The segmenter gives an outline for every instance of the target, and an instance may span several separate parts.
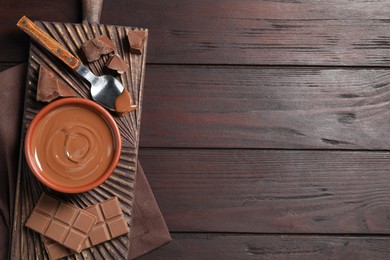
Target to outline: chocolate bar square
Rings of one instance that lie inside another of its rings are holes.
[[[88,212],[85,212],[73,205],[61,202],[50,196],[43,193],[37,203],[34,209],[26,223],[27,227],[55,241],[76,252],[80,252],[84,246],[86,240],[89,234],[96,222],[96,217]]]
[[[114,238],[128,233],[129,229],[127,223],[124,218],[120,205],[118,198],[114,197],[84,209],[85,211],[91,213],[98,219],[90,234],[87,240],[86,244],[90,246],[96,245]]]

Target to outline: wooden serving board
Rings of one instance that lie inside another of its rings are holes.
[[[24,156],[23,141],[29,124],[38,111],[47,104],[35,100],[40,65],[44,65],[52,70],[57,77],[72,88],[80,97],[91,99],[88,85],[75,73],[70,70],[52,55],[34,42],[30,46],[29,61],[21,139],[21,151],[17,181],[15,207],[12,235],[11,259],[49,259],[39,234],[27,229],[24,225],[39,197],[43,191],[57,196],[82,208],[114,196],[118,197],[131,231],[132,207],[134,200],[134,190],[137,162],[143,86],[147,40],[146,38],[142,55],[130,54],[127,32],[131,30],[148,30],[140,28],[133,28],[120,26],[93,24],[88,23],[78,24],[43,22],[36,22],[39,26],[77,57],[96,75],[108,74],[103,65],[110,56],[104,55],[94,62],[88,64],[80,48],[82,44],[88,40],[100,35],[105,34],[116,44],[117,52],[130,66],[129,70],[124,74],[117,77],[130,92],[134,104],[138,104],[136,110],[123,117],[114,116],[120,130],[122,138],[122,151],[118,165],[110,178],[100,186],[88,192],[77,194],[63,194],[48,189],[38,181],[28,167]],[[125,259],[128,253],[129,245],[129,234],[102,244],[90,249],[85,250],[80,254],[68,258],[70,259],[79,258],[92,259]]]

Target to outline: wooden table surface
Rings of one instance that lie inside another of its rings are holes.
[[[236,0],[167,0],[153,1],[105,0],[101,23],[144,27],[149,28],[149,38],[142,122],[140,159],[173,237],[171,243],[141,258],[146,259],[390,259],[390,9],[390,1],[372,0],[302,1]],[[68,22],[81,22],[81,4],[79,0],[56,1],[36,0],[2,0],[0,4],[0,70],[27,60],[29,38],[14,25],[23,14],[37,20]]]

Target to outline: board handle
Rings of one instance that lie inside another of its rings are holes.
[[[74,70],[76,70],[81,66],[81,61],[79,60],[68,51],[55,40],[28,18],[24,16],[18,21],[17,26],[20,28],[47,50],[62,61],[67,65]]]
[[[102,10],[103,0],[84,0],[82,1],[83,13],[83,20],[86,21],[93,23],[100,23],[101,12]]]

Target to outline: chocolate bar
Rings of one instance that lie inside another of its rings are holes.
[[[114,197],[84,209],[87,212],[93,215],[97,218],[97,221],[89,235],[87,239],[85,247],[90,247],[112,239],[128,233],[129,229],[126,221],[122,212],[120,204],[117,197]]]
[[[82,249],[89,234],[96,222],[97,218],[88,212],[84,211],[73,205],[62,202],[50,196],[43,193],[26,223],[27,227],[55,241],[76,252],[81,252]]]
[[[83,249],[86,249],[107,241],[120,236],[127,234],[129,230],[127,223],[123,215],[120,204],[116,196],[109,199],[84,209],[84,211],[89,212],[97,218],[97,221],[89,235],[84,245]],[[52,240],[48,239],[44,237],[43,240],[50,259],[58,259],[72,254],[74,253],[70,250]]]

